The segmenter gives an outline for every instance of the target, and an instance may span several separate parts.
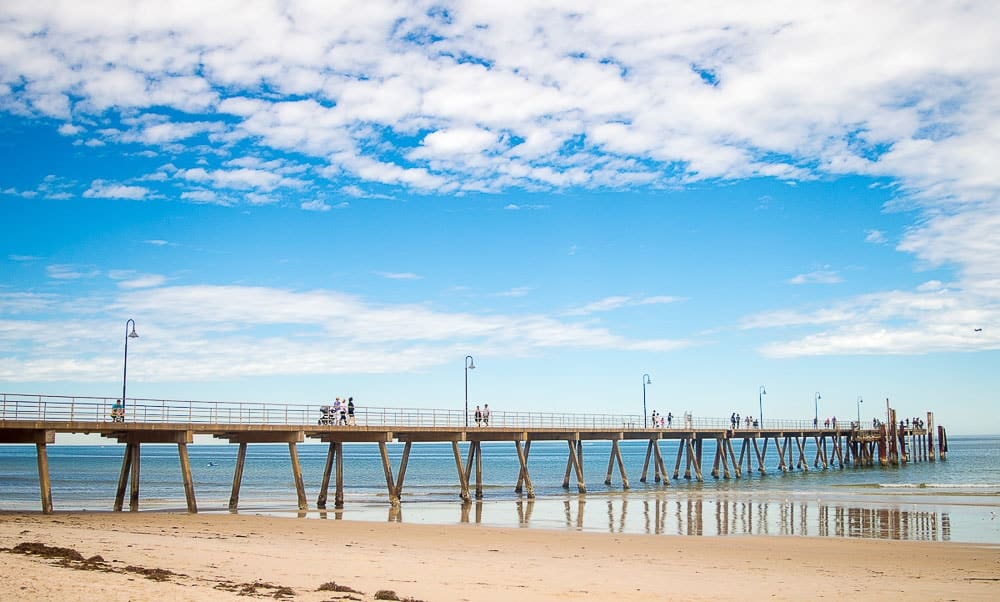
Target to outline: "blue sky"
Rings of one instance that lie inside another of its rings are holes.
[[[124,321],[134,317],[140,337],[129,346],[129,396],[313,403],[348,394],[376,406],[461,407],[465,354],[476,357],[470,397],[502,410],[641,412],[641,374],[650,373],[649,409],[705,415],[756,414],[758,385],[767,386],[766,416],[811,419],[814,392],[822,393],[821,414],[851,418],[861,394],[871,417],[887,396],[906,417],[932,409],[954,433],[996,432],[997,349],[1000,345],[1000,183],[995,168],[1000,126],[997,8],[988,2],[915,6],[910,3],[750,3],[689,6],[667,2],[536,4],[366,2],[363,7],[292,2],[174,3],[108,1],[99,6],[14,1],[0,27],[0,343],[0,391],[112,396],[120,389]]]

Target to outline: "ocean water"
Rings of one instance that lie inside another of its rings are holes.
[[[715,443],[706,440],[703,455],[703,481],[672,479],[667,487],[654,482],[651,466],[647,483],[638,482],[647,446],[643,440],[620,443],[631,488],[624,491],[616,466],[610,487],[604,484],[611,444],[601,441],[583,442],[586,495],[577,491],[575,475],[571,475],[569,489],[561,488],[569,450],[565,442],[533,442],[528,464],[537,498],[529,500],[513,491],[520,467],[512,443],[483,443],[484,500],[462,505],[451,444],[413,444],[399,509],[390,508],[378,449],[375,444],[344,444],[345,509],[333,512],[333,485],[329,493],[328,512],[314,510],[327,452],[327,444],[297,445],[311,511],[298,512],[288,447],[284,444],[249,444],[242,483],[239,512],[327,519],[383,520],[441,524],[471,522],[489,525],[631,533],[695,535],[796,535],[1000,543],[1000,436],[976,437],[951,436],[947,461],[910,463],[900,467],[823,468],[778,472],[773,448],[768,453],[765,476],[755,472],[737,479],[714,478],[710,475]],[[58,444],[48,446],[53,503],[56,510],[112,510],[124,446],[115,444],[83,446]],[[238,446],[198,443],[188,446],[199,512],[227,512]],[[147,444],[142,446],[140,500],[141,510],[182,511],[186,509],[176,445]],[[36,456],[34,445],[0,445],[0,510],[35,511],[40,509]],[[661,442],[663,461],[672,475],[678,443]],[[403,444],[388,445],[394,471],[398,469]],[[812,463],[816,449],[806,447],[806,458]],[[463,463],[468,447],[462,444]]]

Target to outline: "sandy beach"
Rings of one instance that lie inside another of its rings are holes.
[[[702,599],[808,599],[852,596],[953,600],[994,600],[1000,593],[1000,547],[965,544],[796,537],[692,537],[606,534],[536,529],[502,529],[471,525],[444,526],[234,515],[147,513],[60,513],[50,516],[32,513],[0,513],[0,600],[232,600],[253,597],[309,601],[393,599],[390,590],[400,600],[451,601],[612,599],[621,600]]]

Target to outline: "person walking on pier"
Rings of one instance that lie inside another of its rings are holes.
[[[672,419],[673,417],[671,412],[668,412],[666,420],[667,420],[667,428],[671,428],[672,426]]]
[[[352,426],[356,426],[355,409],[355,405],[353,401],[353,397],[349,397],[348,402],[347,408],[348,420],[348,424]]]
[[[484,427],[489,427],[490,413],[489,405],[485,403],[482,418]]]
[[[481,426],[483,415],[479,405],[477,405],[474,416],[477,428]]]

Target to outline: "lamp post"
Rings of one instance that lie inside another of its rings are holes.
[[[651,383],[650,376],[647,374],[643,374],[642,380],[643,388],[643,408],[644,428],[648,428],[647,418],[646,397],[646,385]]]
[[[129,338],[138,338],[138,335],[135,330],[135,320],[129,318],[126,323],[123,368],[123,382],[122,405],[122,416],[125,412],[126,398],[127,372],[127,363],[128,341]],[[132,327],[131,332],[129,332],[129,326],[130,322]]]
[[[467,355],[464,360],[465,370],[465,427],[468,428],[468,414],[469,416],[468,407],[468,371],[475,368],[473,357],[471,355]]]
[[[858,394],[857,401],[857,421],[858,429],[862,428],[861,427],[860,414],[860,406],[863,402],[862,396]]]
[[[814,428],[818,428],[818,400],[822,398],[819,392],[814,393]]]
[[[766,390],[764,385],[759,385],[759,411],[758,424],[760,428],[763,428],[762,401],[762,396],[766,394]]]

